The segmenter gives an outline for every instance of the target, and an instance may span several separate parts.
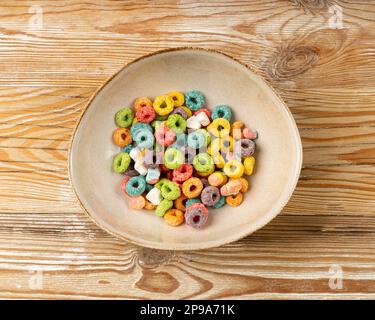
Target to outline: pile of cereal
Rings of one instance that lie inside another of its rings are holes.
[[[115,122],[118,127],[113,134],[113,142],[123,150],[115,156],[113,163],[113,171],[124,175],[121,185],[123,192],[128,199],[131,208],[138,209],[155,210],[156,215],[163,218],[168,225],[177,226],[184,222],[195,228],[202,228],[206,223],[209,215],[208,209],[216,209],[226,205],[237,206],[242,203],[244,194],[248,189],[248,182],[242,175],[252,175],[255,162],[253,155],[258,132],[246,126],[240,121],[232,122],[232,109],[227,105],[218,105],[211,111],[205,108],[206,100],[201,91],[193,90],[186,93],[174,92],[158,96],[152,101],[146,97],[137,98],[134,103],[134,111],[130,108],[123,108],[116,113]]]

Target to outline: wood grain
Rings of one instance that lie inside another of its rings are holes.
[[[18,1],[3,0],[0,5],[0,298],[132,298],[137,299],[160,298],[233,298],[237,299],[296,298],[375,298],[375,168],[375,27],[375,4],[371,1],[300,0],[282,1],[136,1]],[[304,154],[303,170],[295,193],[281,215],[260,231],[238,242],[214,249],[194,252],[173,252],[149,250],[116,239],[96,227],[82,212],[68,180],[67,155],[73,130],[90,97],[101,84],[124,64],[142,55],[160,49],[187,45],[218,49],[254,67],[273,85],[289,106],[297,122],[303,142]],[[344,276],[342,290],[334,290],[329,287],[330,267],[341,266]],[[342,8],[344,20],[342,29],[329,28],[330,8],[333,4]],[[43,26],[35,26],[35,13],[40,7],[43,12]]]

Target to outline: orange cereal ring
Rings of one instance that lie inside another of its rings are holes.
[[[177,226],[183,223],[185,219],[184,218],[184,214],[181,210],[175,209],[169,209],[164,215],[164,219],[166,223],[172,226]]]
[[[199,196],[203,188],[203,184],[199,178],[193,177],[184,182],[182,185],[182,191],[185,196],[190,199],[191,198],[195,198]]]
[[[182,211],[183,212],[185,212],[186,208],[186,200],[188,199],[183,193],[181,196],[174,201],[175,208]]]
[[[149,200],[145,199],[145,204],[144,209],[149,210],[153,210],[158,206],[153,204],[152,204]]]
[[[113,139],[114,143],[122,148],[132,143],[132,138],[130,132],[131,131],[127,128],[117,128],[113,133]]]
[[[231,127],[230,134],[235,140],[240,140],[242,137],[242,129],[244,125],[243,122],[239,121],[235,121],[232,125]]]
[[[145,198],[141,195],[140,196],[132,197],[129,198],[129,204],[131,208],[138,210],[140,210],[144,208],[146,204],[146,202]]]
[[[237,180],[240,181],[240,182],[242,186],[240,190],[240,192],[242,192],[243,193],[247,191],[249,187],[249,183],[246,179],[241,177],[242,178],[230,178],[229,181]]]
[[[219,187],[220,186],[224,185],[227,181],[228,180],[227,176],[222,173],[223,172],[217,171],[213,173],[208,177],[208,181],[211,186]]]
[[[134,102],[134,107],[136,112],[140,110],[142,108],[148,106],[148,107],[152,107],[152,102],[149,98],[145,97],[138,97]]]
[[[233,207],[238,206],[242,203],[243,199],[243,194],[241,193],[237,193],[239,194],[227,196],[226,199],[226,203]]]

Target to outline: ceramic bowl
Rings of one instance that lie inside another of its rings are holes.
[[[173,250],[192,250],[219,246],[239,239],[262,227],[280,213],[292,194],[300,173],[302,158],[301,140],[294,119],[286,106],[269,85],[258,75],[244,65],[222,53],[192,48],[178,48],[154,53],[138,59],[127,65],[103,85],[92,98],[79,123],[74,134],[69,157],[69,168],[71,182],[82,206],[95,223],[108,232],[121,238],[146,247]],[[155,97],[160,94],[176,90],[184,92],[196,88],[205,94],[208,106],[212,108],[219,104],[228,104],[233,108],[235,120],[242,120],[245,124],[258,130],[255,173],[250,177],[251,188],[245,195],[243,203],[237,207],[224,206],[221,210],[210,210],[209,222],[203,229],[197,230],[185,225],[171,227],[150,211],[135,211],[130,208],[119,186],[122,176],[111,171],[112,159],[119,149],[112,141],[112,133],[116,127],[114,121],[114,114],[122,107],[131,106],[135,98],[141,96]]]

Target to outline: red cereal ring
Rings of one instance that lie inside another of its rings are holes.
[[[126,195],[124,196],[130,197],[130,196],[126,191],[126,184],[131,177],[129,176],[125,176],[125,177],[121,182],[121,188],[123,192]]]
[[[181,182],[181,183],[187,180],[192,176],[193,172],[193,166],[190,164],[185,163],[178,168],[173,170],[173,179],[177,181],[177,182]]]
[[[200,109],[195,112],[194,115],[195,116],[200,113],[202,112],[206,113],[206,114],[211,121],[211,111],[205,108],[204,109]]]
[[[150,106],[146,106],[141,108],[136,112],[136,117],[138,121],[144,123],[148,123],[152,122],[155,118],[156,115],[154,110],[153,107]]]

